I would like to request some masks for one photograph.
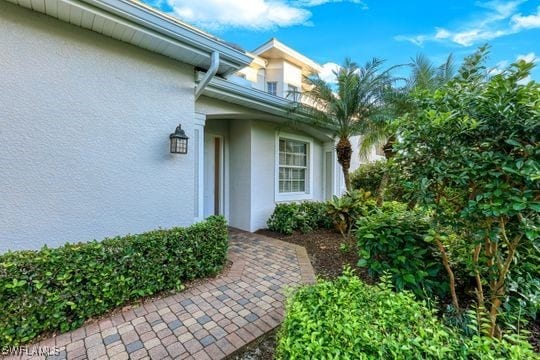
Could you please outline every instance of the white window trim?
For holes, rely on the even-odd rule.
[[[266,84],[266,92],[271,95],[276,96],[277,96],[278,92],[278,82],[276,81],[267,81]],[[274,92],[271,92],[270,89],[270,85],[271,83],[274,87],[275,86]]]
[[[313,139],[305,136],[295,134],[280,132],[276,132],[275,143],[275,201],[278,202],[297,201],[302,200],[313,200],[313,173],[314,161],[313,150],[314,144]],[[308,181],[306,182],[307,188],[307,192],[297,192],[279,193],[279,142],[280,138],[301,141],[308,144],[307,154],[308,158],[308,167],[307,171]]]

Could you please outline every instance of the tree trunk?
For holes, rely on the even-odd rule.
[[[351,160],[352,152],[352,145],[347,137],[341,137],[336,147],[337,158],[340,165],[341,165],[344,177],[345,184],[347,191],[352,190],[351,185],[349,172]]]
[[[453,306],[458,313],[460,311],[458,298],[456,292],[456,288],[455,277],[452,269],[450,265],[450,262],[448,257],[444,246],[440,240],[436,236],[435,243],[441,253],[443,264],[447,272],[449,279],[449,286],[451,294]]]
[[[384,157],[385,155],[386,160],[388,160],[392,158],[395,154],[393,149],[393,145],[395,142],[395,135],[394,137],[393,135],[389,137],[386,143],[383,147]]]
[[[385,194],[389,181],[389,176],[388,169],[386,168],[378,188],[377,202],[379,206],[383,204]],[[383,147],[384,155],[387,162],[395,155],[393,149],[393,145],[395,141],[395,136],[391,136]]]

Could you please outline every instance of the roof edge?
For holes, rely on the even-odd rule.
[[[195,27],[180,21],[144,4],[128,0],[79,0],[79,1],[96,7],[166,36],[178,40],[182,40],[194,47],[209,53],[214,51],[218,51],[221,57],[232,65],[239,67],[247,66],[252,61],[252,57],[245,52],[232,47],[223,41]]]

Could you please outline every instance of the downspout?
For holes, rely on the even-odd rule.
[[[197,100],[213,77],[214,77],[217,72],[219,65],[220,59],[219,52],[215,51],[211,53],[211,63],[209,68],[202,79],[198,84],[195,90],[195,100]]]

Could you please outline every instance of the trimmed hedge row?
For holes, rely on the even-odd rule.
[[[215,216],[186,228],[174,228],[167,230],[156,230],[141,234],[106,239],[100,242],[70,244],[54,249],[45,247],[38,251],[25,251],[9,252],[0,256],[0,347],[22,344],[31,340],[43,332],[59,330],[63,332],[79,327],[90,317],[102,314],[131,300],[166,290],[181,289],[183,281],[215,274],[225,265],[228,246],[228,229],[223,217]]]
[[[397,293],[392,290],[387,280],[376,286],[366,285],[348,271],[344,275],[334,281],[320,280],[316,285],[303,287],[294,292],[288,301],[287,312],[280,331],[276,353],[276,359],[290,360],[299,359],[530,359],[536,358],[529,344],[521,339],[515,337],[512,341],[493,339],[477,335],[465,337],[455,329],[443,324],[423,302],[416,301],[413,295],[407,291]]]

